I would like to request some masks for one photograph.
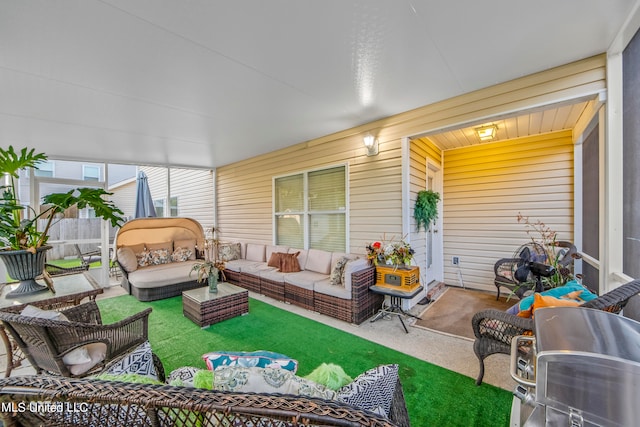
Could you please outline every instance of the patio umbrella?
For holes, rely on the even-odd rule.
[[[136,200],[135,213],[135,218],[155,217],[157,216],[155,210],[153,200],[151,195],[147,177],[144,172],[140,171],[137,178]]]

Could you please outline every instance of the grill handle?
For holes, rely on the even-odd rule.
[[[536,385],[535,381],[528,380],[518,375],[518,359],[519,347],[525,342],[529,342],[532,349],[532,352],[535,345],[535,337],[529,336],[520,335],[513,338],[511,344],[511,350],[510,373],[512,378],[518,383],[524,386],[529,387],[535,387]]]

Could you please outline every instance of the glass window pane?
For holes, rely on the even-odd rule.
[[[315,214],[310,216],[310,248],[341,252],[346,250],[345,214]]]
[[[43,162],[39,162],[37,165],[37,169],[34,169],[34,175],[40,177],[53,177],[54,175],[54,163],[51,161],[45,161]]]
[[[100,177],[100,168],[98,167],[85,165],[84,167],[83,165],[83,180],[95,181],[99,181]]]
[[[275,212],[301,212],[304,208],[303,174],[291,176],[275,179]]]
[[[324,170],[310,172],[308,177],[309,195],[309,211],[346,210],[345,181],[345,166],[333,168]]]
[[[163,199],[154,199],[154,206],[157,218],[158,217],[165,217],[164,212],[165,200]]]
[[[171,197],[170,200],[170,216],[173,217],[177,217],[178,215],[178,198],[176,197]]]
[[[278,215],[276,218],[276,243],[279,245],[283,245],[295,248],[304,248],[304,218],[300,215]]]

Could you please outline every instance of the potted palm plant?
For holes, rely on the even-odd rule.
[[[20,281],[20,286],[6,297],[11,298],[46,290],[46,286],[39,285],[34,279],[44,271],[45,252],[52,247],[47,245],[48,233],[56,218],[63,216],[64,211],[75,206],[79,209],[90,207],[95,211],[96,216],[109,221],[114,227],[124,222],[123,212],[103,197],[111,194],[100,188],[77,188],[65,193],[54,193],[44,196],[42,200],[44,208],[39,214],[33,207],[20,204],[16,187],[19,171],[28,168],[38,169],[38,165],[47,160],[45,153],[36,153],[34,149],[24,148],[17,153],[10,145],[7,149],[0,148],[0,177],[4,180],[0,186],[0,258],[5,264],[10,277]],[[38,222],[41,218],[46,220],[44,228],[39,231]]]

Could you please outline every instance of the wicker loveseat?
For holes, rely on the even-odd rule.
[[[409,422],[401,386],[397,385],[389,419],[337,402],[291,395],[236,393],[160,385],[138,384],[90,379],[74,379],[42,376],[9,377],[0,381],[0,414],[6,426],[33,426],[37,425],[58,426],[176,426],[275,426],[289,427],[306,425],[390,427],[394,426],[409,427]]]

